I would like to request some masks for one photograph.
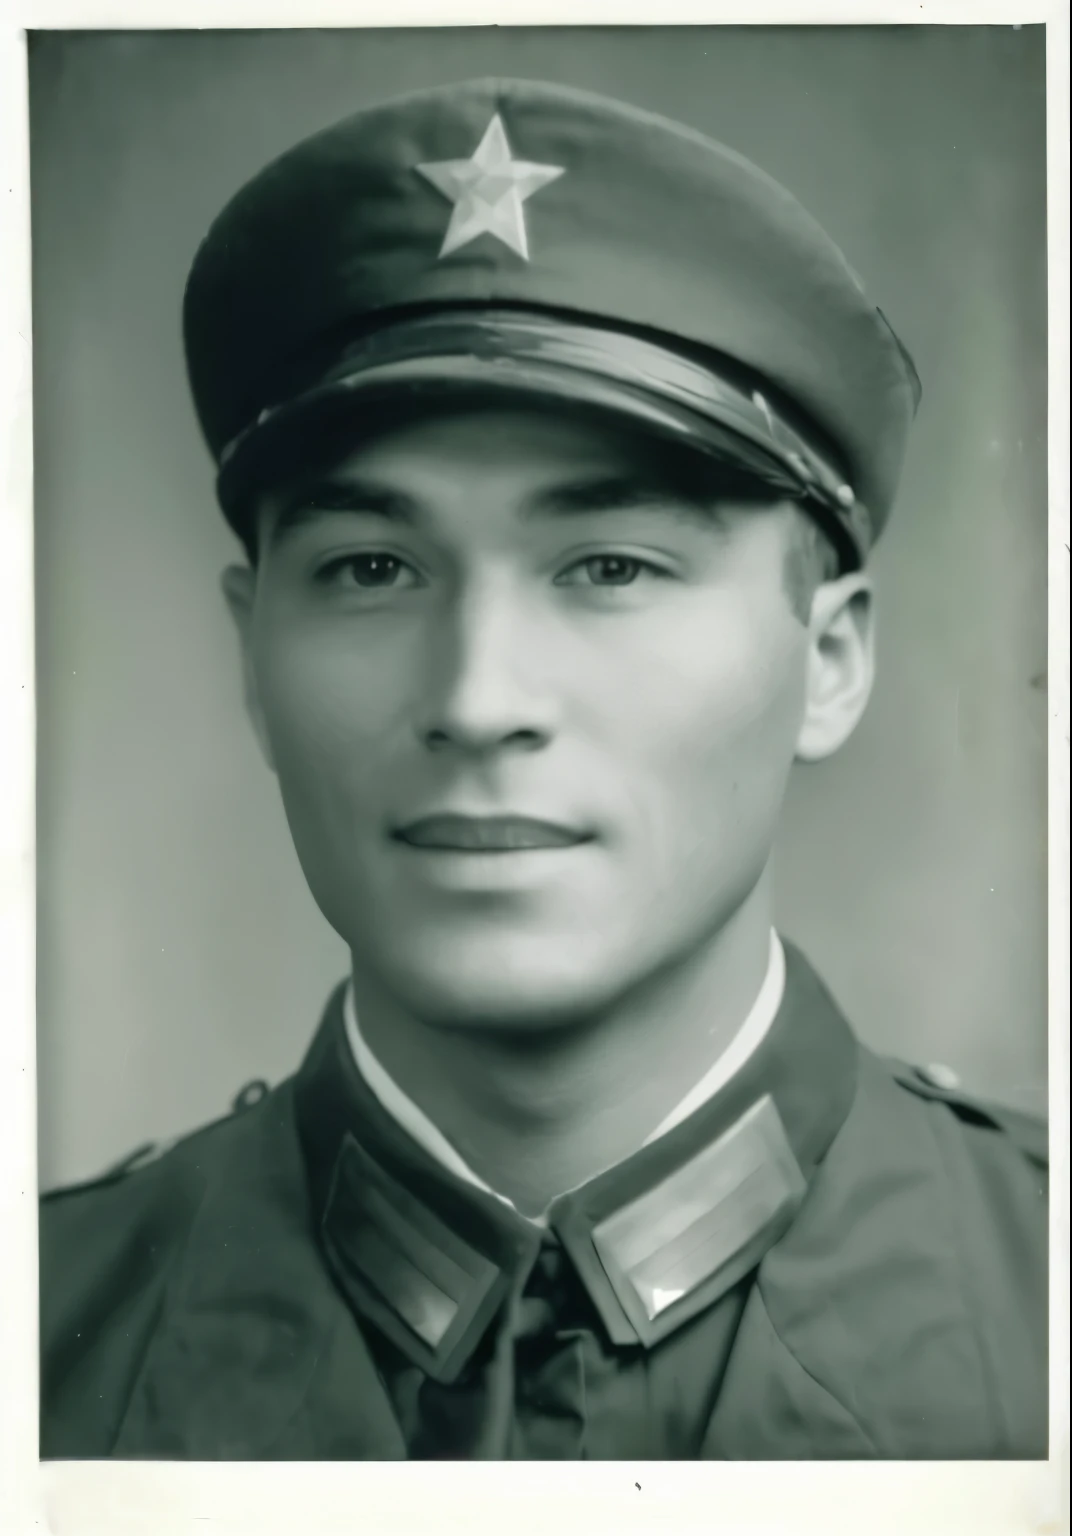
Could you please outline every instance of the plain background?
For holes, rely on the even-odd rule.
[[[741,150],[790,188],[837,240],[916,358],[925,394],[898,506],[874,560],[880,600],[880,672],[868,720],[836,761],[797,772],[777,856],[781,929],[806,949],[869,1044],[913,1059],[951,1063],[971,1089],[1034,1109],[1044,1105],[1046,1038],[1045,61],[1042,29],[708,29],[35,35],[31,56],[39,765],[39,1141],[42,1185],[88,1175],[143,1140],[169,1136],[222,1113],[249,1077],[277,1080],[295,1067],[346,955],[307,895],[275,792],[242,715],[236,653],[216,581],[234,546],[212,503],[212,474],[185,389],[179,326],[181,292],[192,257],[213,215],[248,176],[297,139],[364,105],[402,91],[486,73],[542,77],[600,90],[685,120]]]

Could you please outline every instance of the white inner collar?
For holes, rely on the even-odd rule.
[[[346,1032],[357,1069],[384,1109],[426,1151],[455,1176],[494,1196],[517,1212],[511,1201],[480,1178],[427,1116],[398,1085],[373,1054],[358,1027],[352,983],[346,987],[343,1005]],[[647,1146],[681,1123],[725,1086],[752,1055],[770,1029],[782,1001],[785,984],[785,958],[781,941],[772,927],[767,973],[752,1007],[733,1039],[695,1086],[640,1144]],[[546,1225],[546,1215],[523,1218],[539,1226]]]

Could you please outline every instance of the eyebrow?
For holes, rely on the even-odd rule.
[[[322,481],[303,488],[288,498],[279,511],[269,531],[269,540],[274,546],[305,526],[333,513],[374,517],[411,526],[419,520],[419,507],[416,501],[404,493],[371,481],[348,479],[344,481]]]
[[[525,510],[527,516],[569,517],[655,508],[691,521],[698,520],[708,527],[718,526],[721,520],[719,499],[712,486],[679,485],[672,476],[665,480],[626,474],[583,478],[538,492],[527,503]]]
[[[676,476],[651,478],[629,473],[587,476],[538,491],[526,500],[521,514],[526,518],[567,518],[657,508],[668,515],[712,529],[723,525],[723,501],[733,498],[730,490],[705,481],[681,483]],[[269,542],[275,546],[305,526],[332,514],[373,517],[410,527],[422,522],[422,505],[407,493],[371,480],[348,478],[344,481],[324,480],[304,487],[285,500],[269,530]]]

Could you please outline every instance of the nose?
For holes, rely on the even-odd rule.
[[[548,744],[553,735],[554,707],[535,624],[509,583],[488,578],[469,584],[455,594],[439,625],[430,633],[426,688],[416,718],[417,735],[428,750],[483,755],[503,750],[534,751]]]

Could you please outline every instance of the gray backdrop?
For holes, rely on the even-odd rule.
[[[298,138],[369,102],[405,90],[486,73],[544,77],[604,91],[689,121],[752,157],[797,194],[839,242],[916,357],[925,395],[899,505],[875,561],[880,597],[880,674],[868,721],[837,761],[797,772],[778,856],[782,928],[811,954],[865,1039],[892,1053],[953,1064],[972,1088],[1029,1107],[1043,1103],[1046,1039],[1045,906],[1045,200],[1044,41],[1041,29],[791,29],[785,28],[34,36],[31,61],[39,747],[39,1074],[42,1183],[87,1175],[136,1144],[218,1116],[248,1077],[276,1080],[295,1065],[346,957],[306,893],[276,796],[242,717],[236,656],[216,580],[233,547],[213,505],[210,468],[185,390],[178,319],[185,274],[207,224],[239,183]]]

